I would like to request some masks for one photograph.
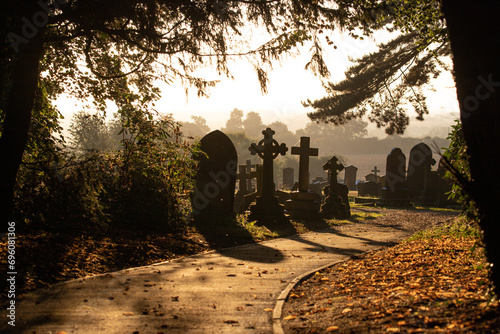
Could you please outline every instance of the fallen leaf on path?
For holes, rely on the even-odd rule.
[[[326,331],[328,332],[332,332],[337,330],[340,328],[337,326],[331,326],[327,328]]]
[[[239,323],[238,321],[234,320],[224,320],[223,323],[230,324],[235,324]]]
[[[283,318],[285,320],[292,320],[297,318],[297,317],[293,315],[289,315]]]

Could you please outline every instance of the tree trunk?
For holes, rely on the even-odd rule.
[[[32,110],[34,104],[35,94],[39,78],[39,64],[43,50],[43,43],[38,39],[31,40],[16,54],[12,70],[12,84],[5,111],[5,117],[2,135],[0,139],[0,222],[4,223],[9,220],[12,212],[14,188],[16,184],[16,176],[20,165],[22,161],[23,153],[27,142]]]
[[[470,170],[472,179],[471,190],[471,196],[476,203],[479,212],[488,261],[492,264],[491,277],[497,295],[500,295],[500,178],[498,172],[500,164],[500,23],[500,1],[443,0],[443,10],[447,23],[453,56],[455,79],[464,135],[470,157]]]

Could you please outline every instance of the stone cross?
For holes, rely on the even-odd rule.
[[[377,165],[376,167],[375,165],[373,170],[371,170],[372,174],[373,172],[378,183],[378,172],[379,172],[381,171],[377,169]]]
[[[310,137],[300,137],[300,147],[291,147],[291,154],[295,155],[299,155],[299,192],[307,192],[309,184],[309,156],[318,156],[318,148],[310,148]]]
[[[333,156],[323,167],[323,169],[328,171],[330,176],[330,189],[331,193],[335,194],[336,193],[337,183],[337,178],[338,172],[342,171],[344,168],[343,164],[339,164],[338,161],[337,157]]]
[[[325,217],[339,219],[344,219],[350,217],[350,209],[348,197],[348,193],[349,191],[347,185],[337,184],[337,174],[345,168],[342,164],[338,163],[338,159],[334,155],[323,167],[323,169],[329,171],[330,179],[330,184],[328,187],[328,195],[325,199],[324,203],[321,207],[321,211]],[[325,195],[327,192],[325,188]]]
[[[245,165],[239,165],[239,172],[237,176],[237,180],[239,181],[239,191],[241,196],[245,196],[248,192],[247,186],[247,182],[249,174],[247,171],[247,166]]]
[[[252,174],[252,168],[255,168],[256,166],[256,165],[251,163],[251,160],[247,159],[249,160],[246,160],[246,172],[250,175],[251,172]],[[247,180],[247,188],[249,192],[253,187],[252,186],[252,180],[253,179],[249,178]]]
[[[252,171],[249,176],[256,179],[256,191],[258,196],[260,196],[262,195],[263,183],[263,168],[262,164],[257,164],[255,168],[255,171]]]
[[[252,143],[249,149],[252,155],[258,154],[263,160],[263,182],[262,197],[269,199],[273,198],[275,189],[274,190],[273,169],[273,161],[279,154],[283,155],[289,150],[283,142],[280,146],[273,136],[276,133],[270,127],[265,130],[261,132],[265,137],[258,144]]]

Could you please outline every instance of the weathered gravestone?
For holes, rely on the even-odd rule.
[[[325,189],[325,195],[327,196],[324,203],[321,207],[321,212],[326,218],[345,219],[350,217],[350,207],[348,199],[348,190],[347,186],[337,183],[337,174],[344,169],[343,165],[338,163],[338,159],[334,156],[323,166],[323,169],[329,172],[329,178],[330,184]]]
[[[419,204],[425,206],[433,206],[435,207],[443,205],[441,200],[443,196],[442,179],[437,171],[430,171],[426,179],[426,183],[424,191],[422,196],[417,197],[415,201]]]
[[[352,165],[345,167],[345,170],[344,183],[348,188],[351,192],[352,191],[356,190],[356,176],[358,168]]]
[[[268,128],[262,132],[265,138],[257,144],[254,143],[248,148],[252,155],[257,155],[263,159],[263,173],[262,190],[261,195],[256,198],[256,203],[250,206],[251,213],[248,217],[249,221],[257,220],[262,223],[271,223],[276,222],[285,218],[283,206],[278,203],[278,199],[274,196],[275,189],[273,177],[273,161],[279,154],[284,155],[288,149],[285,144],[279,145],[277,141],[272,136],[276,133],[270,128]]]
[[[371,173],[365,176],[366,181],[357,183],[357,187],[358,191],[358,196],[369,196],[373,197],[380,196],[381,191],[382,187],[380,185],[380,178],[378,174],[381,171],[375,166]]]
[[[368,174],[365,177],[366,182],[375,182],[376,184],[377,180],[377,175],[376,175],[372,173]]]
[[[200,148],[205,154],[200,153],[194,157],[198,162],[198,169],[195,179],[196,184],[192,202],[193,213],[197,219],[201,219],[205,216],[231,217],[234,216],[234,196],[236,179],[237,159],[237,152],[230,138],[220,131],[216,130],[211,132],[201,139],[200,144]]]
[[[300,142],[300,147],[292,147],[291,154],[295,155],[299,155],[299,189],[290,194],[290,199],[286,201],[285,206],[286,213],[287,213],[294,219],[314,219],[319,218],[319,212],[321,204],[321,196],[309,190],[309,157],[314,156],[318,156],[318,149],[310,147],[310,137],[301,137]]]
[[[379,188],[377,183],[373,181],[366,181],[364,182],[359,182],[357,185],[358,192],[358,196],[362,197],[369,196],[374,197],[378,196],[379,192]]]
[[[424,143],[420,143],[411,148],[407,174],[407,184],[410,200],[423,205],[429,205],[436,200],[436,192],[435,185],[432,184],[431,168],[436,162],[432,157],[432,151],[429,146]],[[436,179],[434,175],[434,182]]]
[[[390,206],[409,206],[410,204],[406,182],[406,158],[400,148],[394,148],[388,156],[387,155],[386,165],[385,186],[382,191],[382,198],[380,202],[381,205]]]
[[[289,167],[285,168],[283,168],[283,185],[284,189],[291,190],[293,187],[295,183],[294,176],[294,169]]]

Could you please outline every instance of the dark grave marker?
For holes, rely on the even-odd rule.
[[[196,184],[192,202],[193,214],[198,218],[202,219],[204,215],[210,216],[214,215],[222,217],[233,216],[235,184],[236,183],[237,153],[232,141],[225,134],[218,130],[214,130],[202,138],[200,142],[200,149],[206,154],[198,154],[195,158],[198,162],[198,169],[195,179]]]
[[[300,137],[300,147],[292,147],[291,153],[295,155],[299,155],[299,186],[297,191],[290,193],[290,199],[286,201],[285,206],[286,213],[290,215],[293,219],[315,219],[320,218],[319,213],[321,202],[321,195],[318,194],[309,190],[309,158],[312,156],[318,156],[318,149],[310,147],[310,137]]]
[[[352,165],[345,167],[345,170],[344,183],[348,188],[348,189],[353,191],[356,190],[356,176],[358,168]]]
[[[411,148],[407,174],[407,186],[410,199],[417,203],[424,205],[430,205],[434,200],[435,191],[432,190],[431,169],[436,162],[432,157],[432,151],[429,146],[424,143],[420,143]]]
[[[400,148],[394,148],[387,157],[386,164],[385,186],[383,190],[382,198],[379,204],[389,206],[409,206],[410,204],[406,182],[406,158]]]
[[[285,167],[287,168],[283,168],[283,188],[289,190],[291,190],[293,187],[295,183],[294,176],[294,169],[289,167]]]
[[[368,182],[377,182],[377,176],[375,174],[371,173],[365,176],[365,180]]]
[[[249,171],[248,176],[249,180],[254,181],[255,179],[255,187],[252,186],[251,192],[247,187],[247,195],[244,196],[242,203],[238,207],[237,213],[244,213],[256,199],[261,193],[262,189],[263,169],[261,164],[252,165],[252,168],[255,167],[255,170]],[[248,169],[248,163],[247,165],[247,171]]]
[[[378,170],[377,166],[374,166],[374,169],[370,171],[375,175],[375,177],[377,180],[374,182],[378,182],[378,176],[378,172],[380,172],[380,170]]]
[[[254,186],[253,188],[252,180],[253,178],[251,177],[252,169],[257,167],[256,166],[256,165],[251,163],[251,160],[247,159],[249,160],[246,160],[246,171],[249,175],[249,177],[247,181],[247,188],[249,192],[251,192],[255,191]]]
[[[248,194],[247,182],[249,179],[249,172],[248,174],[246,165],[239,165],[239,173],[237,174],[238,186],[238,193],[242,196],[244,196]]]
[[[310,148],[310,137],[300,137],[300,147],[292,147],[291,152],[292,155],[299,155],[299,191],[304,192],[308,192],[309,180],[309,157],[314,156],[318,156],[318,148]]]
[[[324,170],[328,171],[330,184],[325,189],[325,195],[327,196],[324,203],[321,207],[321,211],[324,216],[328,218],[341,219],[345,219],[350,217],[350,208],[348,198],[348,189],[346,185],[338,184],[337,179],[338,172],[342,171],[345,167],[340,163],[338,163],[338,159],[334,155],[323,167]]]
[[[369,196],[374,197],[378,196],[378,186],[376,182],[370,181],[368,181],[364,183],[364,191],[365,195],[363,196]]]
[[[249,193],[247,187],[247,182],[249,179],[249,173],[247,173],[247,169],[246,165],[239,165],[239,172],[237,175],[238,186],[238,190],[235,196],[234,212],[241,213],[241,207],[245,196]]]
[[[248,148],[252,155],[257,155],[263,160],[262,175],[262,188],[261,195],[256,198],[256,203],[250,206],[251,213],[248,218],[250,221],[257,220],[264,223],[272,223],[285,218],[283,212],[284,211],[283,206],[278,203],[278,199],[274,196],[275,189],[273,177],[273,160],[279,155],[284,155],[288,149],[284,143],[280,145],[273,137],[275,133],[270,127],[261,132],[265,137],[257,144],[254,143]]]

